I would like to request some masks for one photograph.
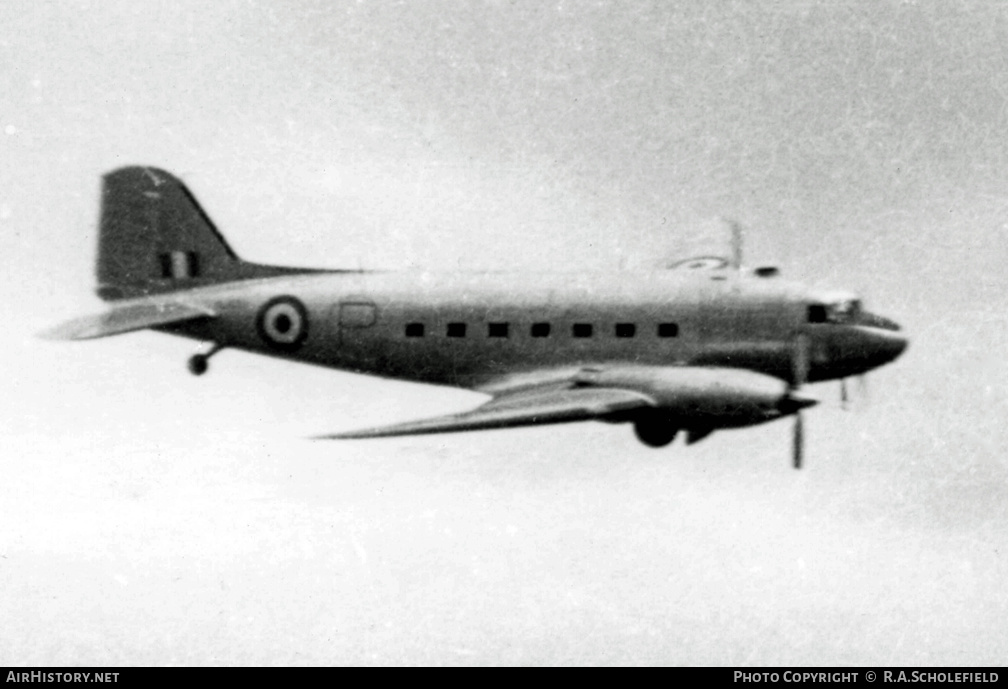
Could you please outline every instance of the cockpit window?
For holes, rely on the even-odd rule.
[[[854,321],[860,312],[860,301],[855,299],[847,299],[828,304],[827,315],[827,320],[832,323],[843,324]]]
[[[823,304],[810,304],[808,308],[808,323],[823,323],[846,324],[856,321],[861,311],[861,301],[856,299],[845,299]]]

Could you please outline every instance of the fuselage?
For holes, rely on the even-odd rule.
[[[189,357],[187,367],[194,376],[206,373],[210,356],[223,348],[237,348],[281,358],[372,375],[474,389],[492,395],[486,403],[469,412],[323,436],[331,438],[369,438],[514,427],[591,420],[632,423],[638,439],[652,447],[668,446],[682,429],[689,445],[720,429],[745,427],[794,416],[793,461],[797,468],[802,462],[802,410],[818,402],[802,394],[803,383],[861,374],[895,359],[907,345],[898,324],[863,310],[860,299],[848,292],[823,292],[778,278],[776,268],[743,268],[739,225],[732,225],[732,259],[709,256],[688,259],[652,272],[403,272],[324,270],[252,263],[238,257],[183,183],[169,172],[150,166],[129,166],[104,174],[96,270],[98,295],[111,305],[105,313],[75,318],[43,333],[52,339],[92,339],[148,329],[204,340],[212,346]]]
[[[217,311],[218,318],[164,329],[217,344],[340,369],[395,378],[471,388],[485,387],[504,377],[519,378],[524,373],[556,369],[558,376],[573,368],[615,364],[741,368],[791,380],[795,338],[809,338],[808,381],[825,380],[863,373],[895,358],[907,344],[892,321],[860,312],[860,304],[849,295],[820,295],[795,282],[729,270],[668,270],[642,273],[519,273],[351,272],[274,277],[189,290],[187,299]],[[843,319],[831,315],[846,308]]]

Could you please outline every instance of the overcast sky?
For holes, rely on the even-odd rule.
[[[0,279],[8,315],[0,365],[6,391],[0,404],[0,662],[8,664],[343,664],[348,663],[1001,664],[1008,649],[1008,470],[1008,336],[1008,12],[995,2],[474,2],[8,2],[0,6]],[[182,176],[239,254],[251,260],[309,266],[468,269],[633,269],[727,248],[720,215],[742,220],[751,263],[777,262],[791,278],[860,291],[871,308],[904,323],[912,342],[904,358],[870,376],[849,413],[839,409],[837,384],[810,386],[825,402],[806,416],[807,469],[789,469],[790,427],[784,423],[714,435],[697,446],[646,450],[627,427],[596,424],[375,441],[309,442],[306,436],[462,409],[482,399],[475,394],[386,381],[224,351],[198,381],[184,371],[194,343],[148,333],[73,345],[37,341],[33,333],[60,320],[103,308],[92,291],[100,174],[136,162],[157,165]]]

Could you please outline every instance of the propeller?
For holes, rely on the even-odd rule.
[[[793,465],[795,469],[801,469],[804,451],[804,440],[803,417],[800,411],[796,413],[795,423],[793,429]]]
[[[868,386],[865,374],[859,374],[856,379],[856,390],[855,395],[862,405],[868,399]],[[840,396],[841,408],[845,411],[849,410],[850,397],[846,377],[840,380]]]
[[[742,226],[737,220],[731,219],[724,219],[730,227],[731,233],[731,244],[732,252],[731,267],[737,271],[741,270],[743,257],[743,230]]]
[[[795,392],[807,381],[809,366],[809,337],[805,334],[797,334],[794,339],[792,350],[792,379],[789,394]],[[795,411],[795,422],[793,434],[793,445],[792,449],[793,465],[795,469],[801,469],[804,452],[804,437],[803,418],[800,406]]]

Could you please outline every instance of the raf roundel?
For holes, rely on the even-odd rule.
[[[257,321],[257,327],[260,335],[268,345],[276,349],[287,351],[293,351],[300,347],[308,335],[308,320],[307,313],[302,303],[294,297],[284,296],[272,299],[260,309]]]

